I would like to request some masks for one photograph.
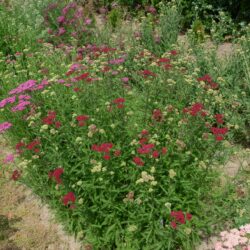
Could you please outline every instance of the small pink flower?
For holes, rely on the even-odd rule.
[[[125,83],[127,83],[129,80],[129,78],[127,77],[123,77],[121,80]]]
[[[223,245],[222,247],[222,242],[216,242],[214,248],[215,246],[215,250],[224,250]]]
[[[57,19],[58,23],[63,23],[65,20],[65,16],[59,16]]]
[[[58,36],[60,36],[66,33],[66,31],[64,27],[60,27],[58,31]]]
[[[88,25],[90,25],[92,22],[92,20],[88,18],[85,19],[85,24]]]
[[[5,164],[9,163],[14,161],[14,155],[12,154],[8,154],[3,161]]]

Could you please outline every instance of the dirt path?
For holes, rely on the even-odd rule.
[[[55,223],[54,219],[49,210],[46,206],[42,204],[40,199],[36,196],[25,186],[13,181],[9,180],[9,174],[3,174],[1,166],[0,169],[0,199],[1,203],[0,210],[0,250],[34,250],[32,249],[41,250],[78,250],[82,249],[79,243],[75,241],[73,237],[66,234],[63,230],[62,226]],[[3,168],[2,159],[9,153],[8,146],[2,139],[0,142],[0,163]],[[11,169],[11,164],[6,167]]]

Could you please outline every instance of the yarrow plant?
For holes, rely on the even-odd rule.
[[[160,17],[161,33],[157,29],[157,11],[153,7],[148,8],[155,31],[160,37],[160,41],[149,40],[154,44],[151,50],[145,48],[145,40],[134,40],[124,46],[117,42],[121,33],[110,35],[110,44],[103,44],[101,27],[97,32],[92,43],[92,19],[83,13],[83,7],[72,1],[51,4],[45,9],[44,18],[48,33],[47,40],[39,41],[35,52],[25,51],[16,51],[15,57],[7,56],[0,63],[4,78],[1,86],[0,115],[0,133],[9,138],[16,154],[6,156],[4,163],[9,167],[14,160],[17,165],[9,177],[12,181],[20,181],[29,186],[45,200],[53,208],[68,230],[76,235],[89,247],[96,249],[194,249],[200,235],[211,232],[215,223],[221,218],[231,221],[232,214],[236,216],[237,199],[230,196],[229,187],[220,188],[218,164],[222,164],[235,131],[233,117],[244,110],[224,93],[228,88],[220,77],[208,67],[198,66],[198,62],[187,56],[181,47],[170,44],[163,45],[167,38],[163,32],[165,16]],[[177,15],[177,7],[170,5],[171,9],[162,9],[162,15]],[[225,207],[233,210],[225,216]],[[144,29],[143,39],[148,35]],[[241,197],[239,203],[245,200]]]

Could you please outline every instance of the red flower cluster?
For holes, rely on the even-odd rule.
[[[35,140],[31,142],[27,145],[26,144],[26,148],[29,150],[33,150],[36,154],[37,153],[41,150],[40,149],[36,147],[39,145],[40,145],[40,141],[39,140]]]
[[[168,58],[160,58],[158,61],[158,65],[161,63],[170,63],[170,59]]]
[[[205,88],[210,89],[208,88],[214,89],[218,89],[219,87],[219,85],[217,83],[213,82],[212,77],[207,74],[202,77],[196,79],[199,81],[204,81],[206,84]]]
[[[143,166],[144,164],[144,163],[140,157],[134,157],[133,160],[134,163],[139,166]]]
[[[21,175],[21,174],[18,170],[14,170],[12,174],[11,179],[15,181],[19,179]]]
[[[146,78],[150,76],[155,77],[156,77],[156,74],[153,72],[149,70],[143,70],[142,73],[145,79]]]
[[[25,143],[23,143],[22,141],[16,144],[16,150],[18,154],[22,154],[24,152],[20,149],[23,147],[25,147]]]
[[[84,126],[87,124],[85,123],[89,118],[89,116],[85,115],[80,115],[76,117],[76,119],[78,122],[78,126],[81,126],[79,127]]]
[[[54,178],[57,184],[61,184],[62,182],[62,180],[60,178],[63,172],[64,172],[63,168],[58,168],[53,171],[50,171],[48,174],[48,175],[50,179]]]
[[[44,118],[43,119],[43,123],[49,125],[50,125],[54,124],[56,128],[58,128],[62,125],[61,124],[59,121],[55,121],[56,117],[56,112],[54,111],[49,111],[47,116]]]
[[[211,131],[215,136],[215,139],[218,141],[220,141],[224,139],[223,135],[224,135],[228,132],[228,128],[223,128],[213,127],[212,126]]]
[[[188,113],[193,116],[197,116],[199,113],[201,116],[205,116],[207,115],[205,111],[203,111],[204,106],[202,106],[204,105],[200,103],[196,103],[194,104],[189,108],[184,108],[183,111],[184,113]]]
[[[74,78],[77,82],[78,81],[86,79],[89,75],[89,73],[83,73],[85,74],[81,74],[81,75]]]
[[[164,156],[167,152],[167,148],[165,147],[163,147],[161,152]]]
[[[170,54],[174,56],[178,54],[179,53],[175,50],[172,50],[171,49]]]
[[[215,114],[215,116],[214,116],[218,124],[223,124],[224,122],[223,117],[224,119],[224,115],[222,114]]]
[[[76,198],[73,192],[68,192],[63,198],[63,202],[66,207],[69,203],[74,203],[76,199]],[[71,208],[73,208],[73,205],[71,205]]]
[[[156,149],[155,151],[153,151],[152,156],[153,158],[157,158],[161,155],[160,154]]]
[[[143,144],[139,149],[138,147],[137,152],[140,154],[149,154],[151,151],[155,146],[154,144]]]
[[[114,100],[113,99],[113,103],[117,105],[117,108],[123,108],[124,106],[125,99],[123,98],[118,98]]]
[[[172,68],[172,65],[170,63],[170,59],[168,58],[160,58],[157,63],[159,67],[160,66],[163,66],[164,69],[168,70]]]
[[[148,142],[148,138],[146,137],[150,134],[149,133],[148,131],[144,129],[145,130],[142,130],[139,136],[140,136],[139,144],[140,143],[142,145],[143,145]]]
[[[171,227],[174,229],[178,228],[177,227],[177,223],[184,224],[185,224],[187,220],[188,221],[192,219],[192,215],[190,213],[186,213],[186,216],[181,210],[179,211],[172,211],[170,214],[171,218],[173,218],[173,220],[171,222]]]
[[[113,144],[111,143],[104,143],[100,145],[93,144],[95,145],[92,145],[92,150],[100,153],[104,153],[103,159],[104,158],[105,160],[109,160],[110,158],[110,151],[113,147]],[[116,153],[119,154],[119,152]]]
[[[161,122],[163,118],[163,114],[161,110],[159,109],[155,109],[154,111],[153,109],[152,119],[158,122]]]

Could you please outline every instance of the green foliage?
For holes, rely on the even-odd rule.
[[[203,24],[201,20],[198,19],[194,21],[192,25],[192,31],[194,38],[195,41],[199,43],[200,42],[204,42],[205,38],[205,29]]]
[[[112,28],[115,29],[116,29],[121,22],[122,18],[122,11],[121,13],[120,9],[116,8],[114,9],[113,9],[109,12],[108,17],[108,21]]]
[[[180,22],[181,18],[179,12],[178,6],[173,3],[166,4],[168,5],[160,4],[159,7],[160,15],[158,25],[153,15],[149,14],[147,16],[143,21],[141,30],[142,36],[141,40],[144,46],[148,49],[160,55],[161,54],[172,48],[173,44],[175,44],[177,40],[180,29]]]

